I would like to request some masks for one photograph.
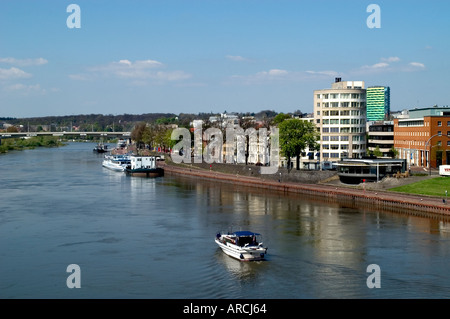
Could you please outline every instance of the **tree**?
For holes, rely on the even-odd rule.
[[[273,124],[277,125],[284,121],[285,120],[291,118],[291,115],[282,113],[280,113],[276,115],[273,120]]]
[[[291,157],[296,157],[297,162],[296,169],[300,170],[300,154],[308,147],[313,150],[318,147],[317,142],[319,135],[314,124],[310,122],[297,119],[289,119],[279,123],[279,140],[281,152],[287,157],[288,163],[288,167],[290,167]]]
[[[142,144],[144,143],[143,140],[144,133],[146,130],[147,125],[145,122],[141,122],[137,124],[136,124],[132,132],[131,133],[131,138],[136,142],[136,146],[138,149],[141,148]]]
[[[394,146],[390,149],[389,153],[390,157],[395,158],[397,158],[399,153],[399,151],[398,150],[394,148]]]
[[[373,152],[373,155],[377,157],[383,157],[383,153],[381,151],[379,146],[376,146],[376,147]]]

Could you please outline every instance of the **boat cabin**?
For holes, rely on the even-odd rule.
[[[131,159],[131,168],[132,170],[139,169],[155,169],[157,168],[156,164],[157,158],[157,156],[131,156],[130,161]]]

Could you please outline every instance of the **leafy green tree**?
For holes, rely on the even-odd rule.
[[[135,140],[136,146],[137,148],[141,148],[144,143],[143,138],[145,130],[146,132],[147,125],[145,122],[141,122],[137,124],[136,124],[132,132],[131,133],[131,137],[134,142]]]
[[[399,154],[399,151],[398,150],[394,148],[394,146],[390,149],[389,153],[390,157],[395,158],[397,158]]]
[[[381,151],[379,146],[377,146],[373,152],[373,155],[377,157],[382,157],[383,155],[383,153]]]
[[[280,147],[282,154],[288,159],[288,167],[290,167],[291,161],[291,157],[296,157],[296,169],[300,170],[300,154],[308,147],[315,150],[318,146],[317,142],[319,135],[314,124],[310,122],[297,119],[289,119],[279,123],[279,135]]]
[[[276,125],[280,124],[282,122],[287,119],[291,118],[291,115],[282,113],[280,113],[276,115],[273,120],[273,124]]]

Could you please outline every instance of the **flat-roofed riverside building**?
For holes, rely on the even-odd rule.
[[[394,121],[380,121],[378,122],[371,122],[368,126],[368,142],[367,147],[369,151],[373,152],[378,148],[380,152],[382,152],[384,157],[393,157],[393,153],[392,150],[394,146]]]
[[[364,87],[364,81],[341,81],[341,78],[336,78],[330,89],[314,90],[314,116],[316,126],[321,136],[319,153],[321,162],[326,161],[337,162],[341,159],[346,158],[362,158],[366,153],[366,141],[365,137],[366,129],[366,91]]]
[[[443,164],[450,164],[450,115],[446,116],[427,116],[405,119],[394,119],[394,148],[399,151],[398,158],[407,159],[409,166],[420,166],[426,168],[435,168]]]
[[[366,88],[367,117],[367,121],[379,121],[388,120],[390,113],[390,88],[383,86],[374,86]]]

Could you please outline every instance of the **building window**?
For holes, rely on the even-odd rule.
[[[450,141],[447,141],[447,146],[450,146]]]
[[[331,129],[330,127],[330,132],[333,133],[339,133],[339,128],[333,127]]]
[[[329,153],[323,153],[323,157],[324,159],[329,157]]]
[[[437,134],[439,135],[437,136],[442,136],[442,132],[440,131],[439,130]]]
[[[341,136],[340,139],[342,141],[348,141],[349,140],[349,136]]]
[[[332,141],[339,141],[339,136],[331,136],[330,139]]]
[[[437,141],[437,144],[435,145],[440,146],[442,145],[442,142],[441,141]]]
[[[442,122],[440,121],[438,121],[438,126],[442,126]]]
[[[323,144],[322,147],[322,149],[327,150],[329,150],[329,145],[327,144]]]
[[[328,133],[329,132],[329,128],[324,128],[326,127],[322,128],[322,132],[324,133]]]
[[[322,139],[324,141],[329,141],[329,136],[323,136]]]
[[[318,124],[320,124],[320,119],[317,119],[316,122]]]
[[[317,111],[317,115],[321,116],[320,115],[320,111]]]

